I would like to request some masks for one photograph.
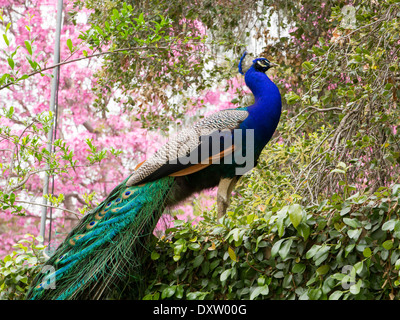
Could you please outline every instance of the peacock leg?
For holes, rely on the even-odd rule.
[[[232,191],[238,180],[238,176],[233,178],[225,178],[221,179],[218,186],[217,199],[218,218],[220,218],[225,215],[227,209],[230,203],[230,199]]]

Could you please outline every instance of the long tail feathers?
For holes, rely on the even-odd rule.
[[[174,182],[174,178],[168,177],[140,186],[125,187],[127,179],[113,190],[107,199],[89,214],[85,216],[58,248],[54,255],[46,263],[46,267],[41,269],[47,272],[41,273],[34,279],[32,286],[27,295],[27,299],[100,299],[121,287],[121,281],[136,280],[140,283],[141,270],[146,254],[147,244],[154,228],[165,207],[166,200]]]

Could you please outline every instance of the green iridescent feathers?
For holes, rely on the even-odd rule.
[[[118,284],[127,279],[140,279],[141,269],[147,255],[148,257],[147,247],[149,239],[157,222],[165,208],[165,204],[174,181],[173,177],[167,177],[139,186],[126,187],[126,180],[114,189],[108,198],[104,201],[92,212],[84,217],[77,226],[59,247],[56,252],[46,263],[43,269],[45,271],[37,276],[31,289],[28,293],[28,299],[97,299],[105,296],[113,290],[118,290]]]

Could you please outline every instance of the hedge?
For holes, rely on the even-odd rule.
[[[317,205],[306,207],[296,203],[281,205],[270,203],[249,208],[244,205],[231,206],[236,209],[217,221],[215,210],[203,213],[204,219],[197,224],[176,219],[174,228],[167,229],[164,236],[156,241],[154,248],[149,257],[145,290],[141,298],[154,300],[163,299],[218,299],[225,300],[236,299],[311,299],[315,300],[356,299],[370,300],[399,299],[400,240],[400,219],[399,215],[400,185],[396,184],[391,188],[383,188],[371,195],[354,194],[342,201],[335,195]],[[25,239],[16,245],[17,250],[0,261],[0,290],[2,299],[22,299],[32,277],[38,270],[38,264],[31,261],[43,262],[37,253],[44,248],[36,245],[33,235],[27,235],[31,240]],[[118,298],[130,299],[135,292],[131,292]],[[253,197],[254,203],[259,203],[258,197]]]
[[[297,299],[303,300],[400,299],[399,287],[400,251],[399,243],[400,233],[399,203],[400,197],[400,185],[395,185],[391,188],[383,188],[371,195],[354,194],[343,201],[325,200],[318,205],[304,207],[295,203],[282,206],[264,205],[248,214],[245,206],[240,206],[217,221],[214,210],[204,214],[204,220],[197,224],[176,220],[174,227],[167,230],[165,236],[158,241],[151,255],[151,263],[148,271],[148,284],[143,299]]]

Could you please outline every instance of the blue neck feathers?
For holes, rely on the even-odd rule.
[[[258,71],[253,66],[245,73],[245,80],[246,84],[252,92],[255,98],[255,103],[248,109],[258,109],[269,110],[270,113],[274,111],[280,114],[281,110],[281,96],[277,87],[268,77],[265,73]]]
[[[262,150],[271,138],[274,133],[279,121],[281,113],[281,96],[278,88],[268,77],[265,73],[255,70],[254,65],[245,73],[245,82],[252,92],[255,98],[255,103],[252,105],[246,108],[249,113],[249,115],[240,127],[244,129],[254,129],[254,148],[255,156],[257,159]]]

